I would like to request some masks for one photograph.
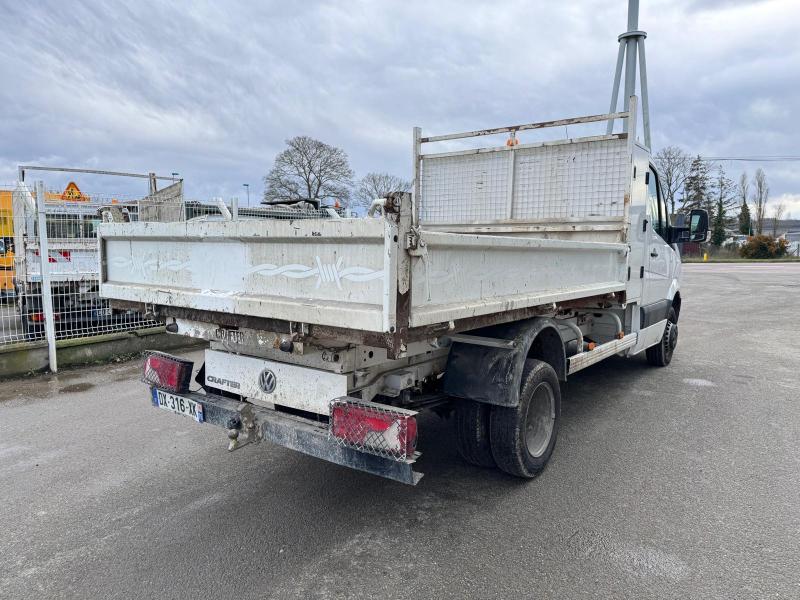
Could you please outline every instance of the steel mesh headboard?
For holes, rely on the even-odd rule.
[[[499,148],[490,148],[464,152],[421,155],[420,160],[419,223],[435,225],[504,222],[535,222],[578,219],[589,217],[623,217],[629,162],[627,140],[622,136],[601,136],[582,140]]]

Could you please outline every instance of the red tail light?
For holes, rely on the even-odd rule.
[[[330,434],[344,445],[366,452],[398,460],[403,460],[413,457],[416,449],[417,433],[416,412],[348,398],[332,400],[330,410]]]
[[[143,370],[143,381],[151,386],[176,393],[188,391],[193,366],[193,362],[159,352],[152,352],[145,359]]]

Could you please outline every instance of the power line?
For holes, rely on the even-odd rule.
[[[701,161],[708,162],[738,161],[747,162],[789,162],[800,161],[800,156],[784,155],[786,156],[749,156],[727,157],[723,156],[705,157],[699,157]]]

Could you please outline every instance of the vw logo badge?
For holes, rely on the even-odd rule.
[[[264,369],[260,374],[259,379],[259,385],[262,391],[268,394],[273,393],[276,387],[277,379],[275,375],[272,371],[268,369]]]

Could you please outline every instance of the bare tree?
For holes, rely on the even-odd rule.
[[[746,203],[749,196],[749,190],[750,186],[747,174],[748,173],[744,172],[740,176],[737,185],[736,192],[739,203],[741,205]]]
[[[753,189],[752,201],[754,205],[754,215],[755,219],[756,233],[760,235],[763,233],[764,223],[766,215],[766,205],[768,200],[769,188],[766,177],[762,168],[757,169],[752,183]]]
[[[286,141],[288,147],[277,156],[272,170],[264,177],[265,189],[263,203],[307,201],[318,206],[326,201],[333,203],[338,201],[346,205],[350,197],[350,192],[354,173],[350,167],[347,155],[343,150],[306,136],[298,136]]]
[[[661,177],[662,188],[671,213],[675,214],[677,195],[683,187],[689,172],[691,160],[688,154],[680,148],[676,146],[667,146],[659,151],[654,157],[654,161]]]
[[[778,227],[780,222],[783,218],[786,208],[785,202],[781,202],[773,206],[772,229],[772,233],[773,237],[777,237]]]
[[[368,207],[374,199],[383,198],[392,192],[408,192],[411,188],[411,182],[396,176],[386,173],[371,172],[364,176],[358,183],[353,204],[354,207]]]

